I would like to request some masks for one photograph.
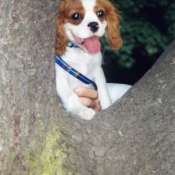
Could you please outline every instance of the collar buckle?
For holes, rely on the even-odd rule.
[[[71,48],[75,47],[73,48],[79,48],[79,46],[70,41],[68,41],[67,46]]]

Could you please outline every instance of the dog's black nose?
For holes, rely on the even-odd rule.
[[[99,26],[97,22],[92,22],[88,24],[88,27],[90,27],[90,30],[94,33],[98,30]]]

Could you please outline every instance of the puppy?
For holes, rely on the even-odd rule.
[[[122,40],[120,36],[120,26],[119,11],[114,7],[112,3],[107,0],[62,0],[60,5],[59,14],[57,22],[56,45],[56,56],[62,59],[60,65],[56,59],[56,83],[57,93],[61,101],[62,107],[66,108],[67,111],[73,114],[80,116],[82,119],[89,120],[93,118],[95,114],[94,110],[86,107],[81,104],[78,97],[74,92],[74,88],[81,86],[89,86],[80,80],[76,78],[76,75],[83,75],[98,87],[98,91],[101,108],[103,110],[111,105],[111,100],[107,89],[106,82],[103,71],[101,67],[102,61],[101,49],[101,45],[99,40],[104,34],[110,47],[114,50],[118,50],[122,45]],[[74,76],[70,75],[70,69],[74,68],[77,71]]]

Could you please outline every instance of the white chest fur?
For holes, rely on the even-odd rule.
[[[100,51],[98,54],[93,55],[85,52],[78,48],[70,48],[68,47],[66,52],[65,55],[62,56],[62,58],[66,63],[79,72],[88,78],[93,81],[95,73],[94,72],[97,68],[97,67],[101,66],[102,59]],[[57,65],[56,66],[58,76],[62,76],[66,77],[68,81],[71,88],[74,89],[79,86],[89,86],[85,84],[71,75],[67,72]]]

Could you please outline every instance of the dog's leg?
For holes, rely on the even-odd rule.
[[[73,114],[77,115],[83,119],[88,120],[92,119],[94,117],[95,113],[96,112],[92,109],[86,107],[81,104],[78,97],[70,87],[67,80],[65,76],[57,76],[56,79],[56,83],[57,93],[60,98],[61,98],[63,105],[67,110],[69,112]]]
[[[107,87],[106,81],[103,70],[102,69],[102,68],[97,66],[95,69],[95,74],[94,79],[98,87],[99,98],[101,107],[102,110],[108,107],[112,104],[109,93]]]

